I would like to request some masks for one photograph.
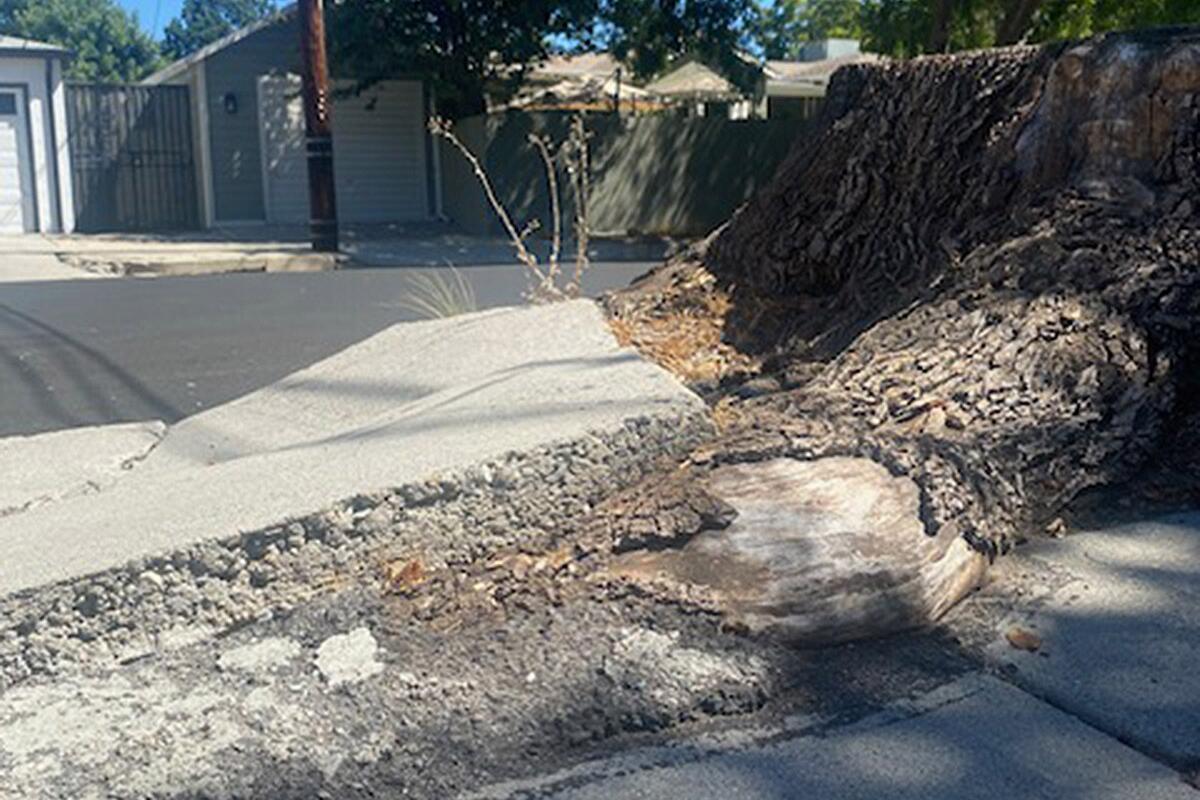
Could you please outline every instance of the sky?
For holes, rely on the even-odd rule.
[[[157,39],[161,37],[162,30],[170,21],[178,15],[184,0],[117,0],[121,5],[128,10],[137,14],[140,25]]]
[[[183,0],[119,0],[122,6],[137,14],[141,26],[156,38],[160,38],[163,27],[180,12]]]

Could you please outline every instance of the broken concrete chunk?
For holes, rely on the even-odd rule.
[[[680,549],[629,553],[617,558],[616,571],[630,579],[677,587],[684,596],[696,597],[696,590],[739,627],[775,633],[800,644],[817,645],[890,633],[931,623],[980,583],[987,561],[951,531],[929,537],[919,514],[919,489],[908,477],[892,475],[880,465],[866,458],[833,457],[809,461],[781,458],[763,462],[719,467],[710,476],[710,490],[738,512],[728,528],[701,532]]]
[[[330,637],[318,649],[316,660],[316,667],[330,686],[337,686],[361,682],[383,671],[383,664],[377,659],[378,643],[367,627],[359,627],[349,633]]]

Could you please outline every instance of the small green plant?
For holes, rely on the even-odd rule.
[[[399,301],[398,305],[429,319],[440,319],[478,311],[477,301],[473,288],[461,272],[451,265],[447,264],[447,271],[427,272],[417,273],[408,278],[408,293]]]

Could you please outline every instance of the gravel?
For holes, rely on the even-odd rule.
[[[350,584],[380,582],[383,564],[419,553],[433,568],[467,562],[506,547],[545,548],[604,495],[635,481],[661,463],[681,458],[710,432],[710,422],[699,412],[628,419],[621,429],[535,449],[378,494],[351,498],[326,510],[286,524],[222,540],[207,541],[86,578],[15,594],[0,601],[0,690],[35,675],[59,673],[79,665],[130,662],[279,612],[319,593]]]

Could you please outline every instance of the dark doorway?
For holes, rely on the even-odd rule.
[[[139,86],[72,84],[66,89],[77,231],[86,232],[141,232],[181,230],[200,228],[189,94],[186,86]]]

